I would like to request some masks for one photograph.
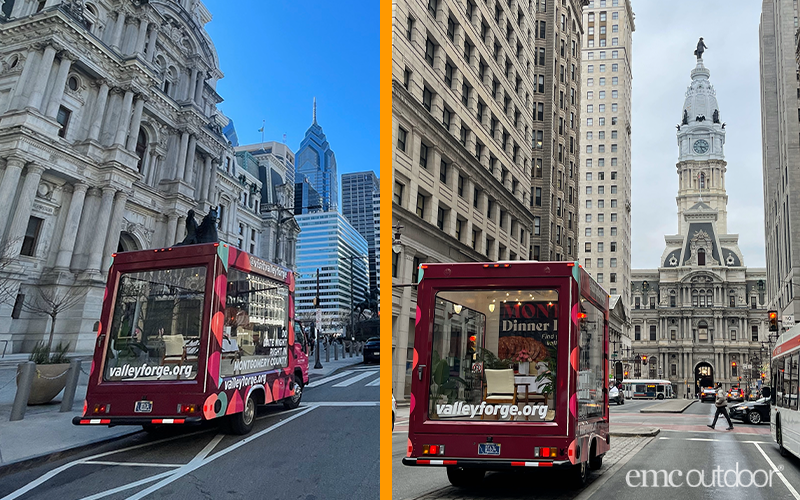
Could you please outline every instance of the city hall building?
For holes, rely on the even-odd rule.
[[[184,238],[187,213],[192,208],[200,219],[213,205],[219,208],[219,239],[258,253],[264,230],[276,216],[273,206],[291,207],[291,196],[271,177],[264,179],[238,166],[230,140],[222,132],[231,123],[215,107],[223,100],[214,89],[222,75],[216,50],[204,27],[212,18],[202,2],[187,0],[62,1],[6,0],[0,3],[0,176],[0,237],[3,259],[0,268],[0,348],[10,352],[28,351],[50,331],[48,318],[28,313],[22,306],[46,289],[61,294],[77,287],[85,292],[80,303],[57,315],[54,341],[70,342],[70,349],[84,352],[93,350],[107,271],[114,252],[169,246]],[[293,221],[285,221],[287,240],[295,240],[299,229]],[[276,255],[292,256],[294,252],[283,248]]]
[[[768,360],[766,341],[768,337],[765,288],[766,269],[747,269],[744,257],[738,246],[738,234],[728,234],[727,220],[726,163],[724,155],[725,131],[714,89],[709,80],[710,73],[699,56],[686,95],[677,136],[679,154],[676,171],[678,178],[678,234],[665,236],[666,247],[656,269],[633,270],[631,315],[632,333],[632,351],[623,352],[622,362],[628,378],[658,378],[670,380],[678,397],[695,394],[702,388],[721,381],[725,389],[738,384],[742,387],[759,386],[761,368]]]

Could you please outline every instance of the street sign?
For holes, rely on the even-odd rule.
[[[782,322],[784,326],[793,326],[794,324],[794,316],[792,315],[783,315],[782,318]]]

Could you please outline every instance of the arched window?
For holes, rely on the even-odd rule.
[[[676,307],[676,293],[673,289],[670,293],[670,307]]]
[[[143,164],[148,142],[146,132],[141,127],[139,130],[135,151],[136,154],[139,158],[137,165],[137,170],[142,173]]]
[[[701,320],[698,324],[698,341],[703,342],[707,342],[708,340],[708,326],[706,322]]]
[[[84,11],[85,26],[87,30],[91,32],[93,27],[96,23],[98,18],[97,11],[94,5],[90,4],[86,4]]]
[[[702,248],[698,250],[697,255],[698,265],[701,266],[705,266],[705,252]]]
[[[705,177],[704,173],[701,173],[700,176],[700,189],[704,189],[705,187]]]
[[[695,307],[699,306],[698,305],[698,294],[697,290],[694,290],[692,293],[692,305]]]

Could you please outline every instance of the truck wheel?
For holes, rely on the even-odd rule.
[[[245,402],[243,411],[232,415],[229,418],[229,426],[232,433],[239,435],[243,435],[248,433],[253,429],[256,413],[256,406],[252,396],[248,396]]]
[[[662,400],[664,399],[664,395],[663,394],[659,394],[657,397],[658,400]]]
[[[593,441],[592,445],[590,449],[590,453],[588,465],[590,470],[597,470],[602,467],[603,455],[596,455],[596,441]]]
[[[776,428],[776,439],[779,449],[780,455],[784,457],[788,456],[788,451],[783,447],[782,442],[782,431],[780,423],[780,420],[778,420]]]
[[[300,404],[302,396],[302,391],[303,387],[301,378],[295,374],[293,382],[294,386],[294,395],[289,398],[286,398],[283,403],[285,409],[289,410],[297,408]]]
[[[485,471],[481,469],[467,469],[451,466],[447,468],[447,473],[448,479],[453,486],[460,488],[464,488],[475,487],[481,484],[485,475]]]
[[[589,468],[587,462],[580,462],[580,463],[573,465],[570,472],[572,486],[576,489],[582,488],[586,483],[588,476],[589,472]]]

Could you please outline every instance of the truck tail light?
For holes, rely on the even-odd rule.
[[[557,447],[535,447],[534,450],[534,456],[540,458],[553,458],[557,456]]]
[[[93,412],[94,414],[103,413],[110,413],[110,404],[95,404],[93,408]]]
[[[444,455],[445,445],[423,445],[423,455]]]
[[[177,412],[180,413],[193,413],[197,411],[197,405],[193,404],[178,404],[177,408]]]

